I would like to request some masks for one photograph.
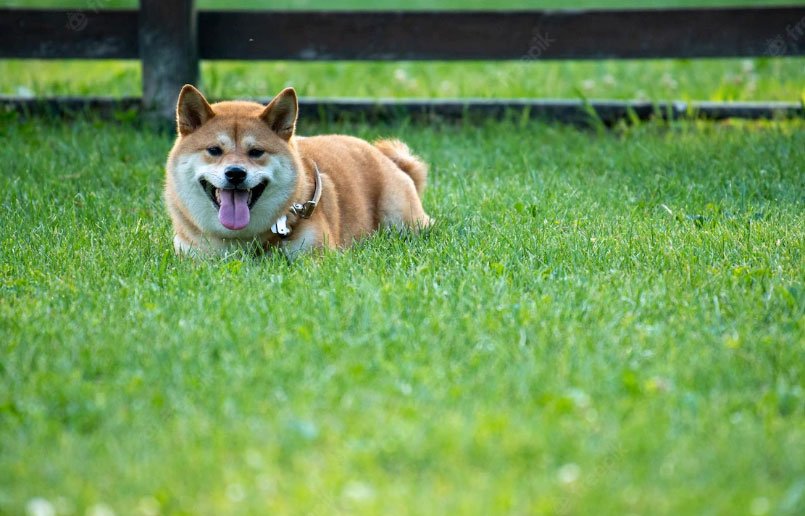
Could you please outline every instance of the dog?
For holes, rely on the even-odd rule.
[[[175,251],[180,254],[224,253],[239,245],[257,242],[262,249],[279,249],[292,259],[300,253],[323,248],[345,248],[382,227],[418,230],[431,226],[432,221],[423,208],[421,201],[427,178],[427,165],[399,140],[385,139],[372,144],[357,138],[343,135],[297,136],[298,99],[294,88],[285,88],[266,106],[250,101],[228,101],[211,104],[193,85],[185,85],[179,95],[176,111],[178,136],[167,160],[164,200],[173,224]]]

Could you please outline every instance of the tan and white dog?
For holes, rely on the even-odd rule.
[[[181,91],[177,106],[178,137],[167,161],[164,198],[175,230],[174,247],[177,253],[224,251],[240,243],[257,241],[263,248],[278,247],[291,257],[299,252],[322,247],[345,247],[383,226],[419,229],[430,225],[431,221],[422,208],[421,196],[426,184],[427,166],[399,140],[381,140],[373,145],[354,137],[339,135],[295,137],[298,108],[297,96],[292,88],[285,89],[266,106],[254,102],[232,101],[210,104],[196,88],[187,84]]]

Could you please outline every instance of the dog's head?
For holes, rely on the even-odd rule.
[[[292,143],[298,111],[296,92],[291,88],[285,89],[266,106],[256,103],[239,101],[210,104],[196,88],[187,84],[181,91],[177,106],[178,137],[168,161],[168,181],[172,183],[174,194],[186,209],[182,210],[204,232],[223,238],[250,238],[264,232],[275,220],[294,192],[298,178],[297,165]]]

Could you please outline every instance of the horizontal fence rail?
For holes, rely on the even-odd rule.
[[[0,57],[10,58],[62,59],[69,58],[92,59],[135,59],[139,57],[138,26],[138,12],[130,10],[106,10],[90,13],[62,10],[36,9],[0,9]]]
[[[805,107],[802,103],[786,102],[664,102],[601,100],[587,101],[564,99],[388,99],[310,98],[301,97],[299,101],[301,122],[323,120],[345,120],[379,122],[388,122],[409,118],[416,120],[443,120],[448,121],[514,117],[563,122],[580,125],[601,123],[610,126],[622,120],[677,119],[696,119],[719,120],[730,118],[763,119],[777,119],[805,117]],[[138,112],[141,108],[140,98],[64,97],[40,99],[0,96],[0,111],[14,111],[23,116],[56,116],[60,117],[87,114],[109,119],[126,118],[125,113]],[[271,100],[267,99],[255,99],[265,104]]]
[[[201,56],[210,59],[376,60],[475,60],[734,57],[767,55],[770,40],[785,31],[785,27],[805,19],[805,8],[761,9],[763,8],[724,9],[580,11],[396,12],[200,12],[199,23]],[[805,53],[805,37],[786,48],[791,55]]]
[[[197,11],[194,0],[140,0],[139,10],[0,9],[0,58],[83,59],[139,59],[142,63],[143,98],[139,100],[148,111],[170,119],[182,84],[198,82],[199,59],[228,60],[498,60],[676,58],[805,56],[805,6],[626,10],[438,11]],[[397,102],[393,110],[453,112],[466,109],[468,100],[457,100],[452,103]],[[476,102],[478,112],[494,112],[516,101]],[[763,108],[746,110],[729,108],[724,111],[750,115],[780,111]],[[551,102],[521,108],[554,114]],[[579,106],[556,105],[557,118],[578,110]],[[371,112],[361,104],[353,104],[358,111]],[[26,100],[18,99],[17,105],[30,107]],[[646,110],[636,103],[628,109]],[[626,107],[614,107],[616,113],[625,112]],[[348,102],[338,109],[354,106]]]
[[[789,55],[805,55],[805,7],[625,10],[527,11],[198,11],[198,46],[201,59],[365,60],[494,60],[743,57]],[[139,12],[135,10],[80,11],[31,9],[0,9],[0,58],[88,58],[133,59],[139,57],[138,28]]]

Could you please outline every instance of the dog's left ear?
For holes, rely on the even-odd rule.
[[[260,117],[270,128],[282,138],[287,141],[293,136],[298,113],[298,102],[296,93],[294,89],[289,87],[280,92],[266,107],[261,114]]]
[[[210,105],[201,92],[191,85],[187,84],[182,89],[178,99],[176,112],[178,131],[182,136],[186,136],[199,128],[207,121],[215,115]]]

